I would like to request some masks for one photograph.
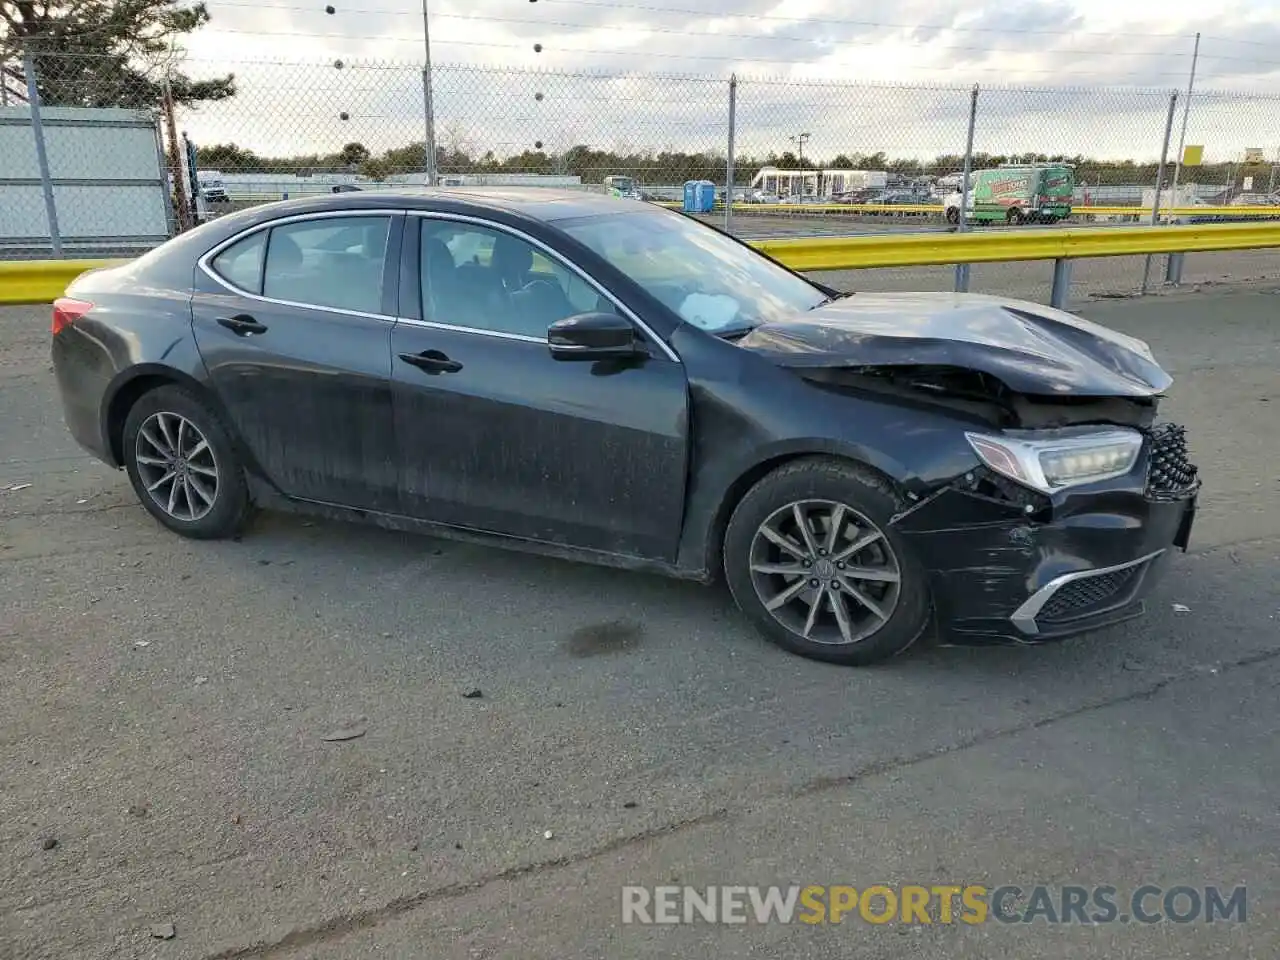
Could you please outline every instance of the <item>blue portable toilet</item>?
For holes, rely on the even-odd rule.
[[[713,211],[715,200],[715,184],[708,180],[691,180],[685,182],[683,196],[683,213],[708,213]]]
[[[716,198],[716,191],[715,184],[709,180],[703,180],[699,182],[698,196],[699,200],[699,212],[708,213],[713,212]]]
[[[684,213],[692,213],[697,212],[698,196],[698,189],[699,181],[693,180],[689,180],[684,183],[683,192],[683,204],[682,209]]]

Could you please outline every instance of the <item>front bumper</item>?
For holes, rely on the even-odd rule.
[[[1144,599],[1164,571],[1173,553],[1187,548],[1196,510],[1198,484],[1178,496],[1154,496],[1139,482],[1123,478],[1114,484],[1098,485],[1040,505],[1030,492],[1019,502],[1008,502],[973,484],[956,483],[900,517],[895,525],[914,546],[929,572],[940,640],[946,644],[1033,643],[1055,640],[1124,622],[1144,613]]]

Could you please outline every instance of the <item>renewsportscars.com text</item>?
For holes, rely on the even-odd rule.
[[[1247,922],[1247,888],[1139,885],[1124,893],[1117,886],[977,885],[932,884],[858,887],[843,885],[745,886],[629,886],[622,888],[622,921],[629,924],[719,923],[723,924],[772,923],[838,924],[848,920],[876,924],[1031,924],[1188,923]]]

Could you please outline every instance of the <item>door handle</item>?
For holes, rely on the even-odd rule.
[[[244,313],[229,317],[219,317],[215,319],[217,323],[242,336],[253,334],[259,334],[267,332],[268,328],[251,316]]]
[[[431,374],[459,372],[463,368],[463,364],[450,358],[442,352],[437,350],[428,350],[417,354],[406,353],[398,354],[401,360]]]

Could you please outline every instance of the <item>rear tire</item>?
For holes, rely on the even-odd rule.
[[[252,510],[243,468],[229,430],[206,402],[184,387],[169,385],[146,393],[135,402],[124,423],[122,450],[126,470],[140,502],[154,518],[171,531],[192,539],[219,539],[233,536],[242,530]]]
[[[792,652],[811,659],[851,666],[869,665],[899,655],[917,640],[929,622],[931,607],[924,570],[889,521],[903,506],[895,491],[883,478],[862,466],[846,461],[825,458],[797,460],[782,466],[756,483],[736,506],[725,532],[723,558],[726,579],[737,604],[769,640]]]

